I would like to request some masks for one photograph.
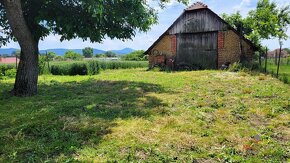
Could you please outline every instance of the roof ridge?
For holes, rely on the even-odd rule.
[[[199,1],[194,3],[193,4],[184,10],[188,11],[198,9],[204,8],[208,8],[209,7],[205,4]]]

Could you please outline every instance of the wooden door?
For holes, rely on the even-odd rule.
[[[185,34],[177,34],[177,48],[176,65],[186,65],[194,67],[192,68],[199,67],[202,69],[216,69],[217,67],[217,32],[211,32],[209,33]]]

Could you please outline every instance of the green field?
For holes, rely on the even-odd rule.
[[[290,64],[289,60],[288,63],[286,58],[283,58],[282,57],[280,66],[279,71],[279,77],[283,82],[283,78],[287,78],[288,79],[288,83],[290,83]],[[268,59],[267,64],[267,72],[271,74],[276,75],[277,71],[277,65],[275,63],[275,59]],[[261,67],[265,68],[265,61],[261,64],[264,65]]]
[[[37,96],[24,98],[10,97],[7,91],[11,90],[13,86],[13,79],[0,80],[0,92],[4,92],[0,97],[0,162],[142,162],[285,162],[289,162],[290,136],[290,87],[277,79],[262,74],[252,75],[245,73],[236,73],[221,71],[210,71],[176,72],[172,73],[147,71],[143,69],[121,69],[119,70],[106,70],[95,76],[60,76],[42,75],[39,79],[39,92]]]

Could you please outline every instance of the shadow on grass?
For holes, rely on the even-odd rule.
[[[41,83],[39,87],[39,93],[36,97],[22,98],[13,97],[1,99],[0,118],[0,162],[5,161],[15,161],[34,162],[47,161],[66,160],[73,157],[75,151],[83,146],[90,144],[96,145],[102,140],[103,136],[110,133],[110,128],[115,126],[114,119],[121,119],[136,118],[138,117],[147,118],[153,115],[167,113],[164,108],[167,104],[151,94],[158,93],[171,93],[165,91],[161,86],[149,83],[122,81],[105,81],[87,80],[89,81],[60,83],[56,81],[50,81],[45,83]]]

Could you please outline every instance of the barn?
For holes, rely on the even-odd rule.
[[[197,2],[184,10],[180,17],[153,43],[145,53],[149,56],[149,63],[150,67],[159,66],[165,66],[177,69],[181,67],[189,67],[193,69],[218,69],[222,67],[222,65],[237,62],[242,58],[246,60],[252,60],[256,48],[251,42],[241,35],[232,27],[204,4],[200,2]]]

